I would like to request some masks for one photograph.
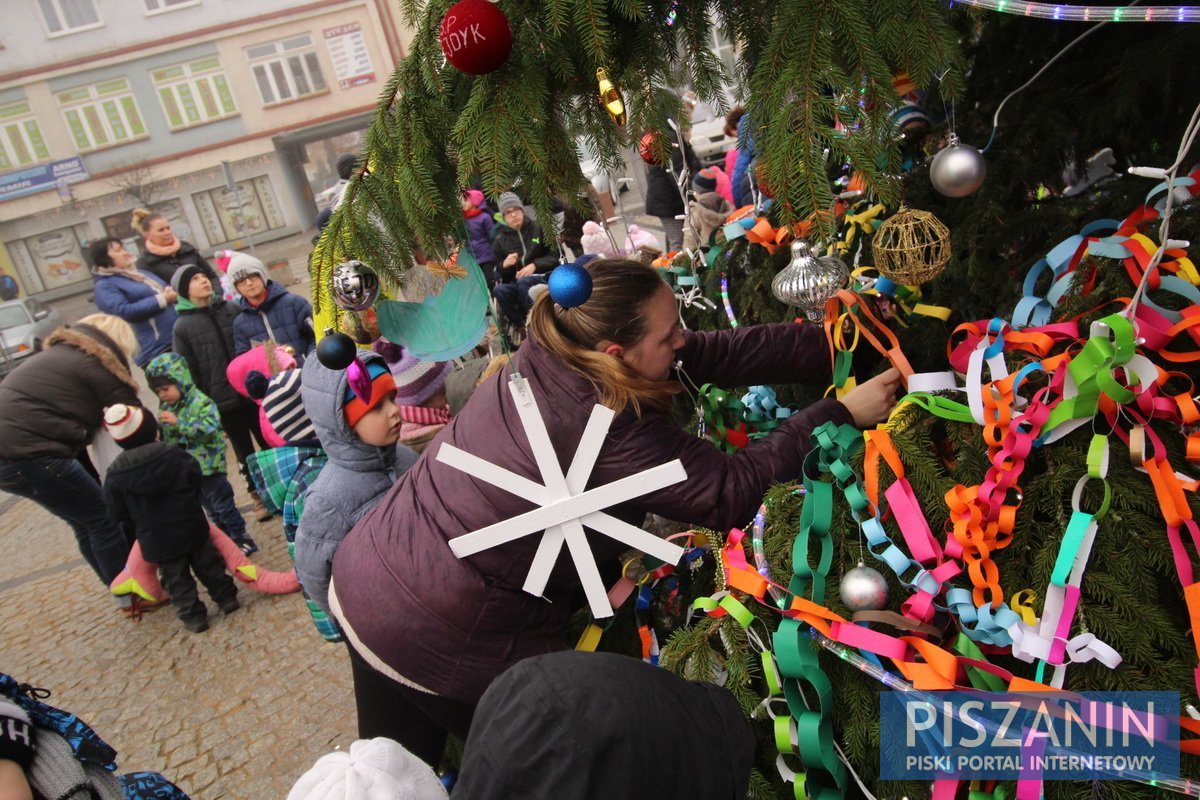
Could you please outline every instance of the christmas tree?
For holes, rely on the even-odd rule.
[[[966,570],[936,587],[937,604],[946,608],[949,588],[965,589],[975,610],[1005,608],[1036,629],[1076,513],[1093,517],[1096,527],[1068,636],[1092,635],[1120,656],[1071,664],[1061,685],[1070,689],[1147,689],[1179,691],[1185,702],[1197,702],[1192,673],[1197,661],[1178,553],[1167,530],[1185,529],[1195,510],[1186,437],[1196,421],[1186,407],[1198,377],[1192,361],[1163,358],[1162,351],[1189,353],[1187,329],[1153,345],[1122,340],[1111,315],[1128,306],[1149,260],[1078,242],[1046,323],[1076,322],[1076,334],[1031,342],[1006,325],[988,333],[987,319],[1012,320],[1022,296],[1047,297],[1047,278],[1022,286],[1029,268],[1096,219],[1118,219],[1121,240],[1146,235],[1143,257],[1160,244],[1152,181],[1125,176],[1080,190],[1089,157],[1108,146],[1118,173],[1131,164],[1165,166],[1176,161],[1198,77],[1187,26],[1104,24],[1074,45],[1017,95],[1011,95],[1088,28],[1054,22],[974,13],[933,2],[505,2],[513,47],[501,66],[476,78],[444,60],[439,32],[451,4],[405,2],[405,14],[418,30],[412,52],[386,86],[355,177],[312,256],[314,287],[320,301],[334,265],[355,256],[373,264],[391,287],[401,285],[418,252],[442,259],[461,238],[458,193],[475,176],[492,196],[516,186],[548,220],[552,196],[576,197],[584,184],[574,140],[583,135],[609,166],[647,130],[665,150],[679,99],[663,89],[687,84],[714,101],[722,78],[708,42],[716,25],[740,45],[737,72],[759,151],[758,181],[775,202],[763,216],[776,241],[721,231],[710,249],[676,263],[697,274],[717,307],[724,275],[731,315],[694,305],[685,311],[690,326],[705,328],[793,319],[797,312],[772,297],[770,282],[789,261],[788,234],[805,231],[820,252],[835,251],[857,267],[872,267],[877,227],[904,204],[935,213],[949,228],[953,258],[943,272],[918,290],[896,288],[893,328],[914,371],[965,370],[962,359],[947,364],[947,345],[1005,334],[1003,357],[1010,373],[1037,362],[1020,385],[983,380],[1000,398],[980,421],[961,391],[915,395],[868,446],[850,432],[826,430],[806,480],[772,489],[747,540],[711,532],[717,570],[694,572],[688,592],[700,598],[732,586],[734,601],[672,634],[661,663],[689,677],[723,681],[751,714],[774,689],[771,649],[799,652],[806,682],[789,684],[772,713],[819,722],[818,753],[787,756],[777,771],[773,722],[756,712],[763,737],[752,796],[791,796],[779,774],[794,769],[812,797],[855,794],[855,774],[869,790],[889,796],[928,796],[929,782],[879,782],[879,675],[863,669],[856,651],[808,637],[830,621],[818,615],[783,621],[790,596],[752,582],[760,567],[776,582],[849,621],[836,587],[861,560],[887,574],[893,613],[915,593],[874,558],[886,548],[865,538],[861,520],[873,518],[902,554],[918,560],[882,497],[903,479],[944,552],[956,534],[969,544],[990,536],[978,582]],[[916,636],[940,649],[985,660],[1021,679],[1048,683],[1064,658],[1019,659],[997,623],[992,630],[961,610],[919,615]],[[1086,424],[1054,441],[1020,451],[1019,479],[1009,480],[1017,440],[1065,423],[1061,372],[1091,344],[1113,381],[1074,411]],[[951,131],[984,150],[989,175],[976,193],[954,200],[933,191],[928,161]],[[1179,249],[1163,256],[1145,294],[1174,322],[1197,303],[1163,289],[1156,275],[1195,284],[1200,278]],[[923,111],[937,122],[927,136],[899,137],[894,118],[901,74],[925,90]],[[1047,797],[1157,797],[1163,789],[1131,782],[1042,784]],[[1191,186],[1180,186],[1170,238],[1187,240],[1197,231]],[[936,685],[937,678],[884,660],[875,669],[915,684]],[[867,194],[837,206],[838,179],[853,175]],[[1164,370],[1149,380],[1134,378],[1133,350]],[[967,669],[946,679],[1001,689],[982,670]],[[920,300],[951,309],[949,320],[909,313]],[[1002,506],[1012,506],[1011,523],[971,527],[973,509],[995,524]],[[595,75],[601,68],[619,95],[623,121]],[[895,628],[899,615],[871,626],[890,637],[915,632]],[[1012,786],[979,785],[971,791],[1011,797]],[[809,554],[830,563],[797,579]],[[729,570],[738,553],[756,563],[745,574]],[[1094,464],[1105,445],[1110,455],[1103,480]],[[1089,233],[1117,246],[1112,225]],[[959,322],[984,321],[984,326],[951,336]],[[891,443],[897,462],[873,456]],[[808,400],[780,386],[782,400]],[[1200,774],[1185,755],[1183,775]]]

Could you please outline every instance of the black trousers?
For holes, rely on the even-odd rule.
[[[250,492],[256,491],[249,477],[248,459],[255,451],[255,441],[261,449],[268,449],[268,445],[263,437],[259,424],[258,408],[247,400],[239,407],[229,410],[219,409],[221,424],[230,442],[239,465],[239,471]]]
[[[197,587],[192,572],[203,583],[213,601],[222,607],[236,599],[237,589],[232,578],[227,574],[224,561],[211,540],[206,539],[183,556],[158,563],[162,582],[180,619],[186,622],[205,620],[207,616],[207,609],[199,597]]]
[[[475,706],[418,691],[397,682],[374,670],[347,641],[351,661],[358,720],[359,739],[385,737],[395,740],[436,770],[449,734],[466,741]]]

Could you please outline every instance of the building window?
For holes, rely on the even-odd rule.
[[[184,7],[198,5],[201,0],[143,0],[147,15],[169,11]]]
[[[234,115],[237,109],[233,96],[219,62],[219,57],[213,56],[204,59],[152,71],[151,76],[155,84],[167,120],[172,129],[180,129]]]
[[[58,93],[57,99],[77,149],[81,152],[97,149],[142,138],[147,135],[141,116],[126,79],[120,78]]]
[[[310,35],[302,35],[247,48],[246,52],[263,104],[274,104],[326,91],[327,88]]]
[[[20,102],[0,106],[0,170],[7,170],[48,160],[50,155],[36,120],[33,116],[28,102]]]
[[[84,257],[82,244],[88,235],[87,226],[81,223],[73,226],[44,232],[27,238],[14,240],[6,243],[9,256],[27,294],[49,290],[72,284],[88,282],[92,279]]]
[[[38,4],[50,35],[64,34],[99,26],[101,22],[93,0],[38,0]]]
[[[284,227],[285,223],[269,178],[265,175],[237,182],[235,190],[222,187],[193,194],[192,198],[210,244],[230,242],[267,231]]]

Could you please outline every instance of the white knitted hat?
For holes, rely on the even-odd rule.
[[[448,795],[440,780],[430,767],[395,741],[383,737],[352,742],[348,752],[338,751],[324,755],[297,781],[287,796],[287,800],[415,800],[447,800]]]
[[[262,261],[255,257],[246,253],[236,252],[229,259],[226,273],[231,284],[236,286],[238,282],[253,275],[258,275],[265,282],[269,279],[265,266]]]
[[[154,441],[157,437],[158,427],[154,417],[138,406],[132,406],[118,403],[104,409],[104,426],[119,445],[127,449]]]

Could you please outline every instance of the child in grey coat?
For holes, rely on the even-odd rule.
[[[328,598],[333,558],[340,543],[358,520],[364,516],[418,458],[413,450],[398,443],[402,421],[396,401],[396,385],[384,359],[374,353],[360,353],[371,380],[371,395],[366,403],[350,387],[346,371],[326,369],[315,357],[306,361],[301,372],[303,404],[329,460],[308,492],[303,513],[295,538],[295,559],[298,578],[307,594],[327,615],[331,615]]]

